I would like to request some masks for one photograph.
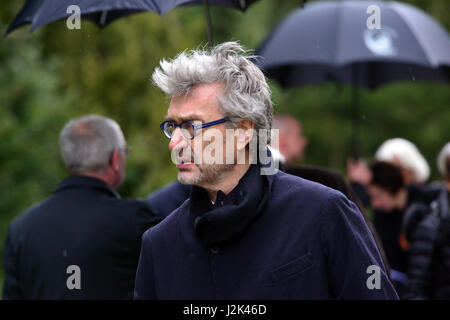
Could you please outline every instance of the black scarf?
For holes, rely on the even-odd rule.
[[[191,198],[190,211],[194,221],[194,229],[205,245],[213,245],[225,243],[243,234],[251,223],[264,208],[269,197],[268,192],[268,184],[267,177],[260,174],[261,167],[253,163],[241,179],[236,187],[226,196],[222,191],[218,191],[215,204],[213,205],[210,200],[206,190],[200,187],[193,186],[191,193]]]

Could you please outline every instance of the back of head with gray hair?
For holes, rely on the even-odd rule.
[[[114,120],[98,115],[87,115],[70,121],[64,127],[60,135],[60,145],[62,158],[68,170],[72,173],[79,173],[88,172],[97,173],[102,171],[108,167],[112,151],[116,149],[120,149],[125,147],[125,139],[119,125]]]
[[[450,179],[450,142],[449,142],[444,145],[444,146],[439,153],[437,159],[437,164],[439,171],[439,172],[444,179]]]
[[[184,94],[188,94],[193,87],[198,84],[221,82],[225,84],[224,96],[219,98],[219,107],[225,115],[234,123],[244,120],[249,120],[253,122],[256,129],[271,129],[273,116],[273,108],[270,95],[270,89],[262,72],[251,60],[254,56],[248,55],[246,49],[236,42],[226,42],[215,47],[210,50],[199,49],[181,53],[171,61],[163,60],[153,74],[153,81],[162,91],[171,96],[178,96]],[[267,142],[270,142],[270,130],[267,134]]]

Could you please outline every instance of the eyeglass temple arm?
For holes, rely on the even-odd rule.
[[[229,120],[228,118],[221,118],[223,119],[216,120],[205,124],[197,125],[196,128],[204,128],[208,127],[221,123],[225,122]]]

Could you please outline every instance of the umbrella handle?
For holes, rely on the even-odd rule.
[[[359,89],[358,85],[359,69],[357,64],[352,67],[352,81],[353,83],[351,95],[351,111],[352,115],[351,119],[352,125],[351,135],[352,147],[351,145],[352,151],[352,155],[354,159],[358,160],[360,156],[359,136],[360,132],[359,128],[360,124],[359,103]]]
[[[205,11],[206,27],[207,32],[208,42],[210,46],[213,46],[213,42],[212,27],[211,19],[210,15],[209,4],[208,0],[203,0],[204,10]]]

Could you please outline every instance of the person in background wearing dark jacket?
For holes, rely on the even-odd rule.
[[[269,87],[262,72],[251,61],[244,48],[234,41],[218,45],[210,51],[198,50],[182,53],[170,61],[163,60],[152,76],[155,84],[172,97],[167,116],[161,127],[170,141],[169,146],[176,161],[179,182],[192,185],[190,198],[155,227],[144,233],[135,286],[135,299],[398,299],[397,294],[389,280],[373,238],[355,204],[348,200],[342,193],[319,184],[275,170],[266,170],[267,145],[270,139],[273,111]],[[212,154],[211,148],[218,155],[216,162],[198,161],[207,154]],[[260,151],[251,152],[251,145],[256,142]],[[221,156],[218,150],[227,150]],[[202,138],[214,134],[212,139]]]
[[[428,201],[425,192],[414,186],[406,186],[400,169],[396,166],[390,163],[381,161],[376,161],[371,166],[371,180],[368,189],[373,210],[373,222],[377,233],[381,240],[389,263],[392,269],[391,274],[392,278],[401,298],[404,284],[406,280],[406,273],[408,262],[408,243],[402,231],[402,223],[405,210],[413,203],[419,201]]]
[[[62,181],[54,193],[48,198],[32,207],[13,221],[9,227],[4,254],[5,281],[3,291],[3,299],[132,299],[134,282],[143,232],[160,221],[148,208],[145,202],[139,200],[121,199],[116,190],[124,181],[128,147],[119,125],[113,120],[97,115],[89,115],[70,121],[63,129],[60,136],[61,155],[71,176]]]
[[[443,179],[443,187],[440,196],[440,202],[438,208],[441,220],[441,222],[438,230],[438,234],[434,264],[437,270],[436,277],[433,282],[436,284],[434,298],[437,299],[445,299],[450,300],[450,141],[441,150],[438,156],[438,165],[439,171]]]
[[[442,183],[439,183],[434,186],[437,192],[436,198],[429,206],[427,203],[419,202],[414,203],[408,210],[407,215],[404,220],[404,228],[410,242],[411,242],[409,258],[408,275],[408,279],[405,290],[405,299],[450,299],[450,179],[450,141],[442,149],[438,156],[437,163],[439,171],[443,179]]]

